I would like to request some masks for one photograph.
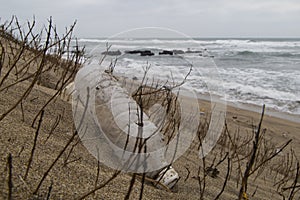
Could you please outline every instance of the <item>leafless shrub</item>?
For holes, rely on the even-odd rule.
[[[84,49],[79,48],[77,41],[75,41],[75,49],[71,51],[71,42],[73,38],[72,34],[76,23],[74,23],[62,38],[59,37],[55,27],[53,26],[52,19],[49,20],[49,25],[46,29],[46,40],[42,42],[43,32],[37,34],[34,33],[35,21],[27,23],[27,29],[21,27],[17,18],[13,17],[9,23],[3,25],[3,30],[1,32],[1,36],[12,42],[7,43],[5,48],[1,45],[2,49],[1,58],[1,63],[7,63],[6,66],[7,70],[0,81],[0,92],[2,92],[17,84],[21,83],[25,81],[30,81],[31,83],[20,98],[16,102],[13,106],[3,113],[0,117],[0,121],[12,111],[20,104],[22,105],[23,100],[31,93],[33,87],[37,85],[43,85],[51,87],[57,91],[44,105],[36,115],[32,123],[32,127],[42,110],[59,95],[67,84],[73,80],[82,62],[82,57],[84,53]],[[9,77],[15,77],[15,81],[10,84],[3,85]],[[36,63],[37,67],[33,67],[33,63]],[[15,72],[12,76],[11,72],[14,70]],[[51,76],[53,80],[49,79]],[[65,57],[64,54],[68,54]]]
[[[38,136],[40,131],[40,128],[42,124],[44,113],[44,109],[41,113],[40,119],[38,123],[38,126],[36,130],[34,139],[33,144],[33,146],[31,151],[30,158],[29,158],[26,170],[24,177],[24,180],[26,180],[30,169],[34,154],[37,143]]]
[[[81,159],[80,157],[72,159],[72,154],[80,142],[78,134],[74,131],[53,161],[49,165],[37,182],[31,183],[36,186],[33,190],[25,181],[29,179],[33,162],[39,134],[42,134],[43,116],[47,111],[48,106],[57,99],[67,85],[72,82],[83,61],[84,49],[79,47],[77,40],[73,40],[74,23],[61,38],[59,35],[50,17],[48,24],[42,32],[35,33],[35,20],[26,23],[23,28],[15,16],[9,21],[0,26],[0,91],[1,95],[21,83],[28,82],[28,86],[9,108],[1,112],[0,122],[20,105],[23,122],[26,117],[23,106],[28,102],[28,97],[36,87],[43,86],[54,89],[54,93],[47,99],[34,115],[31,124],[33,128],[36,121],[40,117],[36,130],[24,177],[18,176],[33,197],[41,192],[41,188],[52,169],[57,165],[58,161],[62,158],[64,167]],[[226,123],[224,131],[211,155],[212,159],[203,157],[199,162],[197,178],[199,186],[200,199],[204,199],[209,187],[208,182],[209,178],[217,178],[223,176],[221,186],[215,195],[215,199],[222,199],[222,195],[232,181],[236,181],[236,185],[239,190],[238,198],[242,199],[245,195],[249,196],[249,187],[254,186],[253,198],[259,186],[254,185],[256,180],[264,176],[267,171],[274,176],[273,181],[279,195],[284,199],[293,199],[300,190],[299,179],[299,163],[294,151],[282,154],[286,147],[290,145],[291,139],[280,145],[269,142],[265,136],[267,130],[262,127],[264,112],[264,106],[258,127],[253,126],[253,133],[243,133],[238,129],[234,132],[230,132]],[[182,83],[176,84],[153,82],[155,81],[146,79],[147,67],[142,82],[132,95],[140,107],[138,125],[143,126],[143,113],[150,114],[149,110],[154,103],[160,103],[166,110],[167,115],[163,122],[158,124],[160,131],[164,134],[167,145],[173,137],[180,124],[180,111],[177,96],[172,90],[182,85],[192,70],[188,72]],[[135,185],[138,179],[141,183],[139,199],[143,199],[144,185],[147,181],[160,186],[170,192],[172,192],[158,181],[148,177],[144,174],[133,174],[124,198],[129,200]],[[100,163],[98,162],[96,178],[93,188],[82,195],[77,199],[84,199],[105,187],[122,172],[117,171],[105,181],[99,184],[100,174]],[[200,149],[209,127],[210,116],[207,112],[205,119],[201,119],[197,136],[198,142],[194,142],[191,148]],[[7,184],[8,188],[8,199],[12,199],[13,186],[13,169],[12,157],[10,153],[7,158],[8,174]],[[44,145],[61,122],[63,114],[59,114],[50,126],[47,139],[44,141]],[[133,145],[137,152],[144,152],[147,140],[136,140]],[[109,67],[106,72],[112,75],[116,66],[117,59]],[[48,188],[46,199],[50,198],[53,187],[53,181]],[[226,173],[219,174],[221,166],[226,166]],[[185,182],[189,179],[191,172],[189,168],[185,167],[188,173]],[[72,48],[72,40],[75,44],[75,48]],[[23,146],[18,156],[19,157],[24,148]],[[233,171],[236,171],[237,177],[235,177]],[[3,38],[8,41],[4,42]],[[248,184],[250,180],[252,184]]]
[[[12,162],[12,156],[9,152],[9,154],[7,158],[8,175],[8,199],[11,200],[12,198],[12,188],[13,190],[12,174],[13,173],[12,170],[13,165]]]
[[[31,165],[34,158],[34,154],[38,140],[38,136],[42,129],[42,124],[44,113],[49,104],[53,102],[67,84],[73,80],[83,60],[84,49],[79,48],[77,41],[75,41],[75,48],[73,51],[71,42],[73,38],[72,34],[75,26],[75,22],[70,28],[66,30],[66,34],[61,37],[58,34],[54,26],[51,17],[48,22],[48,26],[42,32],[35,33],[35,20],[28,22],[25,26],[21,26],[17,18],[13,16],[10,21],[1,25],[0,32],[0,93],[4,93],[15,86],[25,82],[29,83],[27,87],[21,95],[13,103],[13,105],[6,110],[1,110],[0,121],[1,121],[21,104],[22,119],[27,118],[24,113],[23,105],[28,103],[27,98],[38,85],[47,86],[56,90],[38,111],[33,119],[32,126],[35,124],[36,119],[40,116],[40,120],[36,129],[33,145],[24,177],[19,177],[25,182],[30,172]],[[50,165],[37,185],[35,190],[30,192],[35,195],[38,194],[40,188],[48,174],[72,142],[74,138],[77,135],[75,131],[72,136],[53,162]],[[60,122],[61,117],[58,117],[50,130],[49,137]],[[49,199],[52,188],[52,184],[47,194]],[[11,197],[11,193],[9,193],[9,198]],[[10,175],[9,181],[12,180]],[[64,56],[65,52],[68,55]]]

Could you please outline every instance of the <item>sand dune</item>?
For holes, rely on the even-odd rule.
[[[30,126],[37,113],[42,107],[57,91],[53,87],[55,80],[55,72],[51,71],[46,73],[40,84],[35,86],[27,97],[22,101],[22,105],[17,106],[13,111],[0,121],[0,142],[1,156],[0,167],[1,171],[0,180],[0,198],[7,198],[8,192],[8,174],[7,159],[8,155],[12,154],[12,177],[13,187],[12,194],[15,199],[25,199],[32,198],[32,193],[37,186],[43,175],[56,158],[72,136],[73,130],[72,110],[70,101],[65,101],[57,97],[46,107],[39,132],[32,164],[26,181],[23,176],[26,170],[37,128],[38,121],[37,119],[34,128]],[[51,185],[50,199],[76,199],[94,188],[98,173],[97,185],[102,184],[112,176],[114,171],[103,164],[98,165],[97,160],[90,155],[77,136],[69,146],[49,173],[38,192],[39,198],[45,198],[48,194]],[[275,169],[284,170],[286,159],[291,147],[297,157],[300,153],[300,124],[286,119],[265,115],[262,125],[262,129],[266,129],[265,140],[274,151],[290,139],[292,139],[290,146],[265,166],[264,171],[254,181],[255,175],[251,176],[248,182],[248,193],[249,199],[282,199],[273,183],[280,180],[280,174],[276,176]],[[142,199],[199,199],[201,192],[198,179],[203,180],[203,160],[199,159],[199,140],[196,138],[189,150],[173,164],[173,165],[181,177],[174,192],[170,192],[154,187],[151,183],[146,181]],[[260,120],[260,113],[250,111],[227,105],[226,120],[228,131],[233,137],[238,135],[244,138],[251,137]],[[219,143],[206,158],[206,167],[219,160],[228,152],[232,158],[230,177],[226,185],[225,190],[220,199],[237,199],[240,185],[237,160],[233,158],[234,153],[221,141],[226,137],[222,135]],[[131,175],[122,173],[104,187],[100,189],[94,194],[89,196],[88,199],[124,199],[130,185]],[[14,105],[31,83],[30,79],[14,85],[0,92],[0,115]],[[214,199],[221,190],[227,171],[227,162],[226,160],[216,167],[219,172],[216,177],[206,176],[206,186],[203,199]],[[212,110],[211,102],[199,99],[200,112],[209,120]],[[130,198],[135,199],[140,196],[141,181],[137,180],[134,184]],[[247,153],[252,144],[251,142],[241,153],[240,158],[241,169],[245,169],[247,160],[243,160],[243,152]],[[8,85],[16,82],[16,76],[12,73],[0,87],[1,89]],[[4,63],[2,69],[0,79],[9,71],[8,64]],[[1,43],[5,45],[10,42],[1,37]],[[32,57],[33,53],[27,52],[26,57]],[[35,66],[34,62],[29,69],[34,71]],[[290,186],[294,177],[289,177]],[[17,67],[21,67],[25,63],[20,62]],[[207,128],[203,123],[202,132]],[[289,189],[283,194],[288,195]],[[292,166],[295,170],[295,160]],[[299,192],[294,198],[299,198]],[[58,123],[54,130],[53,126]],[[261,147],[262,152],[265,147]]]

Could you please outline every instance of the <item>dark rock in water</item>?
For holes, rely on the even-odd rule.
[[[140,54],[142,56],[152,56],[155,54],[149,50],[133,50],[131,51],[125,51],[126,54]]]
[[[173,53],[176,54],[184,54],[184,51],[182,50],[173,50]]]
[[[159,55],[173,55],[173,51],[164,50],[161,52],[159,52]]]
[[[133,50],[131,51],[125,51],[126,54],[139,54],[144,51],[140,50]]]
[[[144,50],[146,51],[141,51],[140,54],[142,56],[152,56],[155,54],[149,50]]]
[[[115,51],[108,51],[102,52],[103,55],[116,56],[121,55],[121,51],[119,50]]]

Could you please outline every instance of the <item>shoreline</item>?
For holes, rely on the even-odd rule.
[[[285,112],[278,111],[272,108],[266,106],[265,112],[265,116],[273,117],[284,120],[291,121],[291,122],[300,124],[300,115],[293,114]],[[242,110],[252,112],[261,114],[262,108],[263,105],[260,106],[258,105],[246,103],[243,103],[226,101],[225,100],[227,108],[228,106],[230,107]],[[224,100],[222,100],[218,97],[214,97],[211,98],[209,94],[203,94],[197,93],[197,96],[198,100],[203,101],[211,102],[224,103]]]
[[[292,114],[285,112],[281,112],[274,109],[266,106],[265,113],[266,116],[273,117],[289,121],[300,124],[300,116],[298,115]],[[227,102],[227,104],[233,107],[240,108],[240,109],[248,111],[257,113],[261,113],[262,109],[262,106],[255,105],[244,103],[237,103]]]
[[[289,121],[298,124],[300,124],[300,115],[288,113],[286,112],[282,112],[266,106],[265,109],[265,116],[272,117],[279,119]],[[227,108],[231,108],[246,111],[251,113],[255,113],[260,115],[262,111],[262,104],[261,106],[253,104],[225,101],[226,110]],[[214,95],[214,96],[209,95],[211,94],[202,94],[198,92],[194,91],[194,95],[182,95],[188,98],[194,98],[193,96],[195,95],[198,101],[202,102],[205,101],[205,102],[210,104],[212,102],[220,103],[224,104],[224,100],[219,96]],[[121,79],[120,80],[121,85],[123,84],[127,85],[127,90],[131,90],[133,85],[135,87],[140,84],[138,80],[131,80],[133,79],[127,77],[123,74],[116,74],[116,76]],[[205,109],[205,110],[209,110],[206,104]],[[200,104],[199,105],[201,108]]]
[[[269,108],[265,108],[265,112],[263,118],[262,125],[263,129],[267,130],[266,134],[269,140],[278,145],[282,144],[285,141],[292,140],[292,146],[297,154],[300,153],[300,141],[299,137],[300,129],[300,117],[293,115],[281,112],[277,112]],[[229,131],[233,133],[237,131],[242,134],[246,134],[255,131],[258,124],[261,118],[262,106],[253,105],[245,104],[237,104],[226,102],[226,121]],[[204,95],[198,94],[197,97],[200,108],[200,112],[202,111],[209,115],[211,111],[212,107],[212,102],[208,95]],[[218,103],[223,103],[220,99]]]

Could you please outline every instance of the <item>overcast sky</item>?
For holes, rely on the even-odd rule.
[[[46,24],[48,16],[52,16],[54,21],[59,29],[64,30],[64,27],[71,25],[77,19],[77,27],[74,35],[81,37],[106,37],[133,28],[155,26],[170,28],[194,37],[296,37],[300,38],[300,0],[146,0],[51,0],[47,1],[43,0],[0,0],[0,12],[1,22],[11,18],[12,15],[16,15],[21,21],[32,19],[33,14],[40,24]]]

